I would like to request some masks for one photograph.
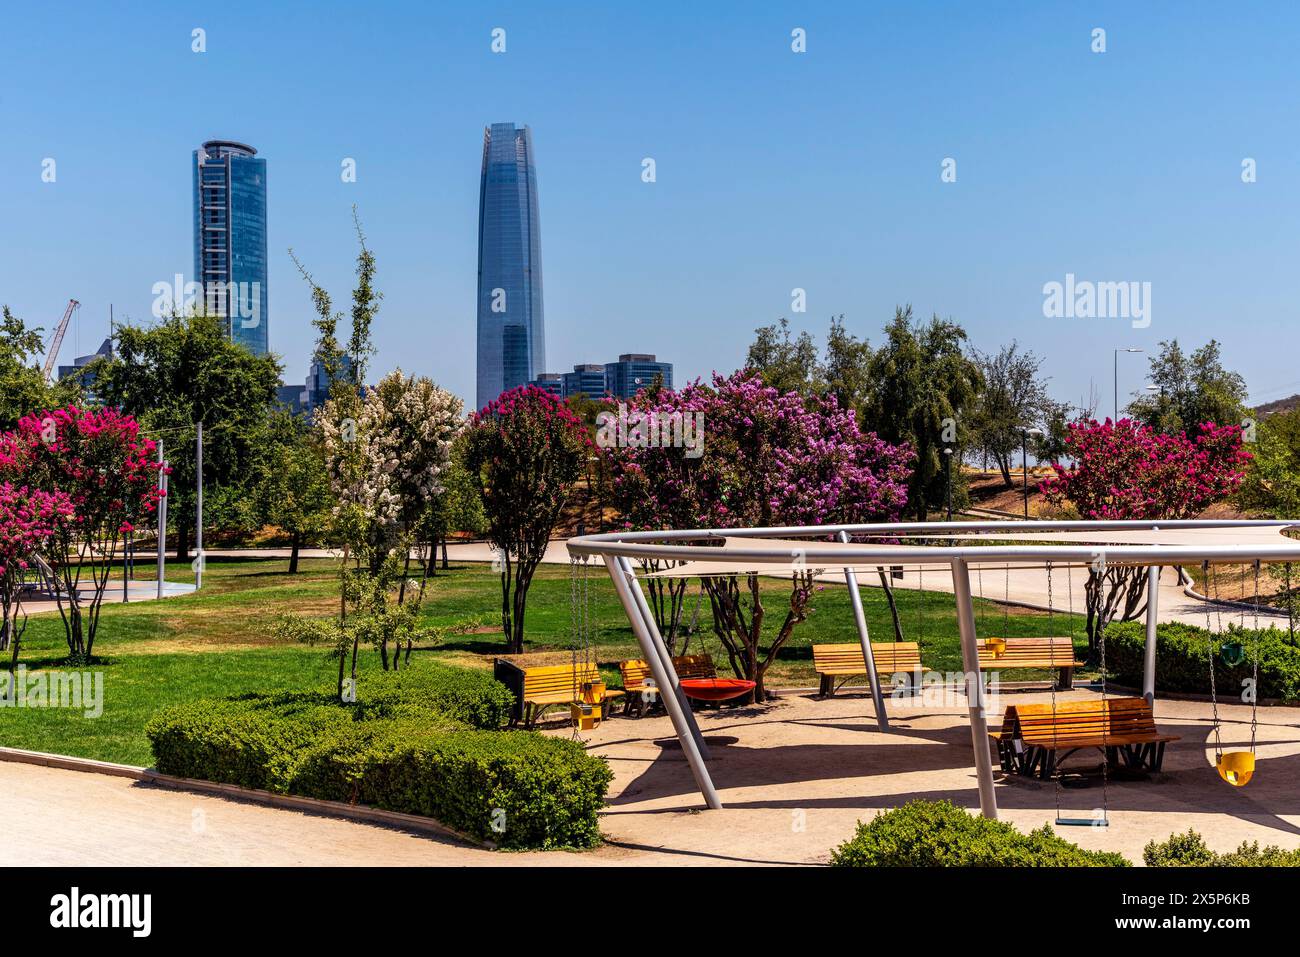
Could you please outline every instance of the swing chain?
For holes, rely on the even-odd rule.
[[[1256,559],[1254,563],[1254,626],[1255,630],[1254,653],[1252,657],[1252,682],[1251,686],[1252,698],[1251,731],[1251,741],[1250,748],[1252,755],[1256,748],[1258,697],[1259,699],[1258,676],[1260,652],[1259,595],[1260,560]]]
[[[1207,647],[1209,667],[1209,678],[1213,725],[1215,733],[1215,751],[1217,764],[1222,755],[1221,737],[1219,717],[1217,706],[1217,694],[1215,670],[1215,651],[1213,637],[1213,624],[1210,597],[1211,597],[1211,580],[1210,563],[1206,560],[1202,565],[1202,569],[1205,580]]]

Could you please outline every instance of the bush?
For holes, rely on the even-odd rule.
[[[469,835],[513,848],[590,847],[600,839],[597,816],[612,774],[604,761],[587,755],[577,743],[520,731],[478,730],[498,727],[513,704],[513,695],[489,677],[450,668],[422,668],[366,679],[359,685],[357,705],[342,704],[329,692],[261,694],[195,702],[159,711],[146,726],[158,772],[304,796],[361,803],[392,810],[430,816]]]
[[[860,823],[854,836],[832,852],[831,865],[846,867],[894,866],[913,867],[1056,867],[1065,866],[1114,867],[1130,866],[1120,854],[1085,850],[1059,837],[1047,825],[1026,835],[1006,823],[975,816],[947,801],[916,801],[880,814],[867,824]]]
[[[1233,853],[1219,854],[1211,850],[1197,832],[1189,829],[1185,834],[1174,834],[1164,843],[1150,842],[1144,847],[1143,860],[1149,867],[1300,867],[1300,850],[1288,851],[1272,844],[1261,848],[1258,842],[1242,843]]]
[[[1225,698],[1238,698],[1242,690],[1242,680],[1251,676],[1252,658],[1259,655],[1258,692],[1260,697],[1291,701],[1300,700],[1300,649],[1287,643],[1287,633],[1276,628],[1244,630],[1231,625],[1225,634],[1214,634],[1201,627],[1175,622],[1160,624],[1157,629],[1156,687],[1158,691],[1209,694],[1208,641],[1214,641],[1215,686]],[[1123,622],[1107,626],[1106,634],[1107,669],[1118,682],[1134,686],[1141,686],[1145,644],[1145,626],[1139,622]],[[1224,641],[1241,641],[1245,646],[1249,659],[1234,667],[1226,664],[1217,650]]]

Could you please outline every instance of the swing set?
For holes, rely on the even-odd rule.
[[[815,568],[819,573],[842,572],[849,586],[863,658],[881,732],[890,731],[854,573],[904,565],[918,569],[918,637],[923,641],[924,608],[938,597],[921,590],[926,568],[950,572],[964,669],[967,707],[981,814],[992,819],[998,816],[990,742],[982,668],[1010,666],[1017,641],[1045,641],[1008,636],[1011,568],[1044,568],[1047,574],[1048,631],[1055,630],[1054,572],[1087,566],[1145,568],[1147,575],[1146,634],[1141,698],[1113,698],[1106,687],[1106,620],[1096,624],[1099,678],[1086,688],[1100,693],[1100,699],[1058,703],[1055,683],[1050,709],[1035,705],[1020,708],[1049,710],[1051,717],[1039,748],[1054,773],[1060,766],[1056,754],[1096,748],[1103,753],[1101,817],[1072,818],[1061,809],[1061,789],[1077,782],[1077,776],[1056,775],[1057,822],[1063,824],[1107,825],[1108,787],[1111,767],[1157,769],[1168,736],[1157,733],[1150,717],[1155,694],[1159,568],[1202,565],[1207,577],[1207,599],[1217,598],[1214,565],[1254,565],[1257,623],[1260,563],[1284,564],[1289,585],[1290,563],[1300,560],[1300,542],[1283,534],[1297,521],[1215,520],[1166,521],[1066,521],[914,522],[749,529],[618,532],[576,537],[567,543],[571,557],[585,569],[592,558],[602,560],[652,673],[662,700],[703,799],[710,809],[723,806],[708,767],[709,753],[686,699],[723,700],[751,692],[754,683],[739,679],[677,677],[632,563],[656,561],[668,564],[656,577],[711,577],[754,573],[781,577]],[[1255,773],[1259,644],[1211,630],[1206,649],[1210,669],[1216,770],[1227,784],[1244,787]],[[1215,669],[1238,667],[1250,661],[1251,736],[1248,750],[1223,750]],[[1003,635],[989,636],[977,627],[972,576],[982,585],[985,567],[1005,571]],[[575,667],[592,659],[588,619],[575,637]],[[1078,712],[1085,735],[1056,716]],[[584,688],[574,688],[579,722]],[[1071,599],[1069,643],[1073,643],[1074,619]],[[1206,602],[1207,626],[1212,623],[1213,606]]]

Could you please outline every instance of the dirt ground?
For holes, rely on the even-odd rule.
[[[607,758],[616,775],[602,823],[608,844],[591,853],[493,853],[441,838],[133,783],[128,779],[14,764],[0,764],[0,815],[6,822],[6,841],[0,843],[0,865],[238,865],[630,865],[824,864],[834,846],[851,835],[857,821],[916,797],[947,798],[971,810],[978,807],[964,699],[953,694],[889,701],[890,733],[877,731],[869,698],[852,694],[824,701],[790,692],[763,710],[726,709],[699,712],[699,722],[714,754],[709,767],[726,808],[706,812],[666,716],[610,720],[583,737],[591,751]],[[1144,780],[1111,781],[1104,795],[1111,826],[1059,828],[1061,834],[1085,847],[1119,851],[1139,863],[1144,843],[1195,827],[1216,850],[1231,850],[1244,840],[1300,847],[1300,709],[1260,708],[1258,770],[1248,788],[1233,788],[1221,782],[1212,766],[1210,707],[1200,702],[1157,701],[1157,717],[1163,731],[1182,736],[1167,751],[1163,774]],[[1057,789],[1050,784],[1006,780],[998,773],[997,795],[1002,818],[1026,830],[1054,820]],[[1063,816],[1090,817],[1104,804],[1098,782],[1089,788],[1059,791]],[[1249,708],[1220,706],[1224,747],[1238,747],[1249,740]],[[1006,703],[1048,700],[1045,693],[1006,692],[990,707],[996,721]],[[1077,755],[1070,763],[1089,764],[1093,759]]]

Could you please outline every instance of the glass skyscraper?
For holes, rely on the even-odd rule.
[[[544,323],[537,180],[530,127],[504,123],[485,128],[480,196],[477,320],[477,408],[481,408],[504,391],[530,382],[545,369]]]
[[[194,255],[195,280],[202,285],[203,311],[224,318],[231,338],[259,356],[268,353],[266,160],[257,158],[252,147],[232,141],[216,140],[205,142],[193,155]]]

